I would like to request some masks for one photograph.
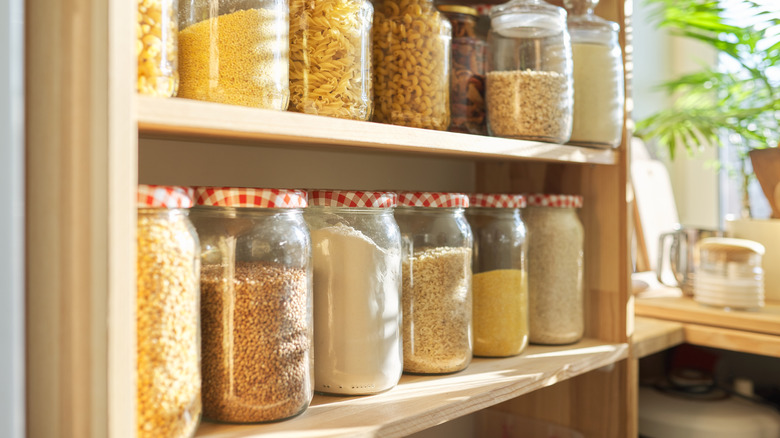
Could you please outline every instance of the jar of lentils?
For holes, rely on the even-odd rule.
[[[201,413],[201,381],[199,355],[198,319],[199,307],[199,242],[188,216],[188,210],[192,205],[192,189],[182,187],[139,185],[137,192],[138,215],[137,228],[137,298],[136,302],[137,358],[137,421],[136,436],[146,438],[188,438],[194,435]]]
[[[527,196],[527,206],[522,213],[528,229],[528,269],[529,317],[530,324],[529,339],[531,343],[555,345],[575,343],[582,338],[584,329],[583,290],[583,252],[584,232],[576,210],[582,207],[583,197],[574,195],[546,194],[536,194]]]
[[[163,97],[171,97],[176,95],[179,83],[178,68],[178,0],[137,0],[138,6],[136,36],[137,34],[136,53],[138,62],[137,71],[137,85],[136,89],[140,94]]]
[[[440,374],[456,372],[466,368],[472,359],[472,300],[471,277],[472,234],[464,213],[470,202],[466,194],[426,192],[404,192],[399,194],[399,206],[396,210],[395,215],[404,241],[405,255],[403,262],[403,309],[404,371],[409,373],[428,374]]]
[[[312,351],[312,298],[311,241],[303,216],[306,199],[305,191],[273,189],[199,187],[195,189],[196,205],[192,212],[192,219],[200,238],[202,268],[201,281],[202,360],[204,417],[217,422],[244,423],[270,422],[291,417],[305,411],[313,396]]]

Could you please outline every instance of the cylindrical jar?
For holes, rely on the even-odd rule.
[[[179,15],[179,97],[259,108],[279,110],[287,109],[289,98],[288,60],[289,37],[289,12],[287,0],[181,0]]]
[[[397,384],[402,374],[401,313],[400,304],[401,282],[401,237],[392,212],[398,199],[396,193],[335,190],[313,190],[309,192],[310,206],[305,213],[313,241],[315,348],[315,390],[325,394],[356,395],[375,394],[392,388]]]
[[[523,211],[523,217],[528,230],[528,256],[529,330],[529,339],[530,343],[555,345],[575,343],[582,338],[584,330],[583,285],[583,257],[584,231],[576,210],[582,206],[583,197],[574,195],[536,194],[527,196],[527,206]]]
[[[138,61],[137,72],[137,92],[146,95],[164,97],[171,97],[176,95],[179,83],[178,68],[178,0],[137,0],[138,6],[136,35],[137,33],[136,52]]]
[[[558,143],[565,143],[571,135],[572,119],[572,70],[570,38],[566,25],[566,13],[562,8],[550,5],[541,0],[514,0],[491,8],[491,28],[488,35],[489,54],[486,93],[489,133],[494,136]]]
[[[371,60],[371,33],[373,18],[373,7],[369,0],[290,0],[290,111],[364,121],[370,119],[373,108],[373,100]]]
[[[449,87],[451,28],[450,22],[435,9],[432,0],[377,0],[373,32],[374,92],[375,105],[373,121],[427,129],[446,130],[450,123]]]
[[[197,205],[192,211],[192,219],[200,238],[202,267],[201,282],[202,358],[204,417],[217,422],[246,423],[268,422],[288,418],[303,412],[308,406],[313,395],[312,354],[312,298],[311,241],[303,216],[303,209],[306,205],[306,194],[298,190],[197,187],[195,191]]]
[[[472,266],[474,356],[499,357],[514,356],[523,352],[528,342],[528,303],[526,247],[526,230],[520,214],[520,209],[526,206],[525,196],[517,194],[480,194],[470,195],[470,206],[466,213],[474,238],[474,249]]]
[[[139,185],[137,193],[138,212],[137,233],[137,298],[136,302],[137,362],[136,436],[143,438],[188,438],[194,435],[201,413],[201,381],[199,355],[198,319],[199,293],[199,242],[188,216],[188,210],[192,205],[192,189],[182,187]]]
[[[414,192],[401,192],[399,196],[399,205],[395,213],[404,244],[403,277],[403,359],[405,372],[421,374],[440,374],[456,372],[465,369],[472,360],[472,305],[471,274],[472,234],[463,210],[468,207],[468,195],[456,193]]]

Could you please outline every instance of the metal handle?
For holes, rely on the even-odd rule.
[[[681,271],[679,266],[680,258],[680,237],[684,235],[683,230],[675,230],[675,231],[664,233],[659,236],[659,246],[658,257],[656,267],[656,275],[659,282],[667,286],[674,287],[681,287],[684,280],[684,271]],[[672,284],[667,283],[663,278],[663,268],[666,257],[665,245],[667,237],[672,237],[668,258],[671,270],[676,283]]]

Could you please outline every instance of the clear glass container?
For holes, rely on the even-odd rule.
[[[583,200],[581,196],[569,195],[536,194],[527,196],[527,206],[523,211],[523,216],[527,229],[529,316],[529,342],[537,344],[562,345],[579,341],[584,333],[583,274],[584,264],[584,230],[577,214],[577,208],[581,208]]]
[[[515,356],[523,352],[528,343],[528,301],[526,239],[526,230],[520,214],[520,209],[526,206],[524,195],[502,194],[472,194],[470,198],[470,205],[466,213],[474,238],[474,251],[472,261],[472,270],[474,349],[474,356],[497,357]]]
[[[373,108],[373,100],[371,58],[371,33],[373,18],[373,7],[369,0],[290,0],[290,103],[289,110],[303,113],[357,120],[370,120]]]
[[[143,438],[188,438],[194,436],[201,414],[201,383],[199,349],[199,244],[195,231],[188,217],[188,209],[192,204],[192,190],[182,187],[141,185],[138,187],[136,332],[137,363],[136,436]]]
[[[488,132],[494,136],[558,143],[564,143],[570,139],[572,123],[572,69],[570,37],[566,27],[566,12],[561,8],[550,5],[541,0],[514,0],[491,8],[491,28],[488,34],[489,55],[486,88],[486,100],[488,116]]]
[[[312,285],[311,240],[303,216],[303,209],[306,205],[306,193],[295,190],[199,187],[195,189],[197,207],[192,209],[191,216],[200,238],[202,267],[201,279],[202,361],[204,418],[219,422],[242,423],[270,422],[295,416],[307,408],[313,395],[312,312]]]
[[[420,374],[439,374],[456,372],[465,369],[471,361],[473,344],[472,323],[471,259],[473,238],[463,210],[468,206],[468,198],[465,194],[418,192],[404,192],[399,194],[399,206],[394,213],[404,242],[403,279],[403,359],[405,372]]]
[[[695,271],[693,282],[693,290],[694,300],[702,304],[717,307],[744,310],[759,309],[765,305],[764,274],[762,261],[766,248],[760,243],[745,239],[710,237],[699,241],[694,255]]]
[[[315,348],[315,390],[322,393],[344,395],[362,395],[379,393],[392,388],[398,383],[402,373],[401,306],[401,238],[392,210],[396,203],[396,193],[334,190],[314,190],[309,192],[310,206],[305,214],[313,240]]]
[[[438,9],[449,19],[452,26],[452,35],[451,50],[452,66],[450,74],[450,106],[451,120],[448,131],[485,135],[487,133],[485,105],[485,76],[487,45],[485,40],[477,35],[476,27],[477,23],[477,10],[468,6],[456,5],[439,5]]]
[[[446,130],[450,123],[450,60],[451,26],[448,20],[437,11],[432,0],[410,0],[402,2],[395,0],[376,0],[373,34],[374,92],[375,106],[373,120],[377,122],[437,130]]]
[[[164,97],[171,97],[176,95],[179,83],[178,68],[178,0],[138,0],[138,6],[136,36],[137,34],[136,53],[138,62],[137,71],[137,92],[146,95]]]
[[[622,54],[618,39],[619,29],[618,24],[603,19],[592,13],[599,0],[563,0],[568,14],[567,19],[572,48],[574,92],[573,119],[572,132],[569,143],[602,148],[613,148],[619,145],[622,137],[624,114],[624,80]]]
[[[289,13],[287,0],[181,0],[179,6],[179,97],[259,108],[279,110],[287,110],[289,98],[289,37]]]

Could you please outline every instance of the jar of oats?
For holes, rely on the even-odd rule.
[[[199,355],[198,319],[199,307],[199,242],[188,216],[188,210],[192,205],[192,189],[182,187],[139,185],[137,192],[138,217],[137,222],[137,298],[136,302],[137,362],[136,436],[144,438],[187,438],[194,435],[201,413],[201,381]]]
[[[395,387],[402,374],[401,314],[400,305],[401,283],[401,237],[392,210],[396,205],[397,197],[396,193],[338,190],[313,190],[309,192],[310,205],[305,215],[312,234],[314,275],[315,369],[315,390],[321,393],[343,395],[364,395],[382,392]]]
[[[274,110],[287,110],[289,100],[288,59],[289,12],[287,0],[181,0],[179,4],[179,69],[180,81],[178,97]]]
[[[138,62],[137,71],[137,84],[136,89],[139,93],[152,96],[171,97],[176,95],[179,83],[178,68],[178,0],[138,0],[138,6],[136,34],[137,35],[136,52]]]
[[[555,345],[575,343],[582,338],[584,330],[583,289],[583,253],[584,231],[575,209],[582,207],[583,197],[574,195],[546,194],[535,194],[527,196],[527,206],[523,211],[523,217],[528,229],[528,257],[529,329],[529,339],[531,343]]]
[[[472,360],[472,300],[471,275],[472,233],[463,211],[469,204],[468,195],[455,193],[417,192],[404,192],[399,194],[399,205],[395,213],[404,243],[403,278],[403,356],[405,372],[423,374],[440,374],[456,372],[465,369]]]
[[[205,418],[219,422],[242,423],[270,422],[295,416],[307,408],[313,395],[311,240],[303,216],[303,209],[306,205],[306,194],[298,190],[200,187],[195,189],[196,205],[192,211],[192,218],[201,242],[201,294],[203,409]]]
[[[571,136],[573,97],[571,40],[566,25],[566,13],[562,8],[551,5],[542,0],[513,0],[507,3],[494,6],[490,11],[491,27],[488,36],[490,51],[486,84],[486,101],[488,116],[488,132],[494,136],[558,143],[565,143]]]
[[[526,348],[528,341],[528,311],[526,230],[520,214],[520,209],[526,206],[525,196],[517,194],[470,194],[470,205],[466,214],[474,236],[474,252],[472,260],[474,356],[503,357],[518,355]]]

